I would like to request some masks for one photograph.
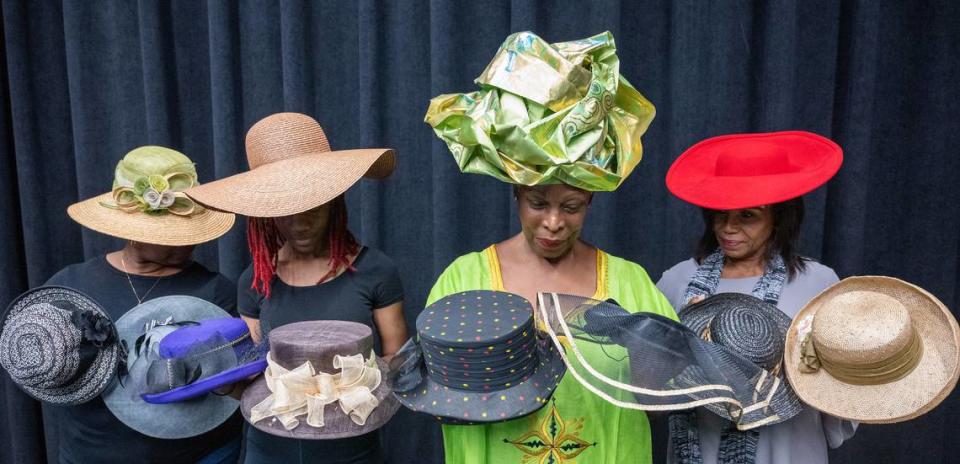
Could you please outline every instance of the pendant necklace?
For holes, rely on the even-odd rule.
[[[163,276],[158,277],[151,287],[147,291],[142,297],[138,294],[127,269],[125,263],[124,256],[125,252],[121,250],[121,255],[120,257],[123,270],[130,287],[134,294],[138,304],[142,304],[149,294],[156,286],[163,277]]]

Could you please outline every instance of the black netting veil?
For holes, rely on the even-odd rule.
[[[670,411],[703,407],[735,423],[738,429],[746,430],[783,421],[796,414],[797,403],[784,400],[783,391],[788,387],[781,379],[741,356],[717,344],[705,340],[679,322],[653,313],[632,313],[612,302],[556,293],[540,293],[537,311],[538,327],[546,331],[561,353],[568,370],[585,388],[620,407],[653,411]]]

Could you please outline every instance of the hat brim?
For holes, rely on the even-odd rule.
[[[372,392],[380,403],[366,419],[364,425],[358,425],[347,416],[337,402],[324,405],[324,426],[320,428],[312,427],[306,423],[306,416],[299,418],[299,424],[291,430],[287,430],[280,421],[273,418],[266,418],[256,423],[251,422],[250,415],[251,409],[272,393],[267,385],[265,377],[261,376],[246,388],[241,401],[241,411],[245,420],[257,429],[276,436],[299,439],[321,440],[353,437],[366,434],[380,428],[393,417],[400,405],[384,381]],[[386,363],[379,357],[376,362],[384,380],[388,369]]]
[[[699,335],[716,315],[729,305],[753,304],[757,299],[749,295],[731,292],[715,294],[699,302],[686,307],[680,310],[678,316],[682,323]],[[757,308],[771,316],[784,333],[788,330],[792,319],[772,304],[766,303]]]
[[[117,371],[120,353],[119,344],[114,343],[97,354],[86,373],[72,383],[57,388],[45,389],[32,387],[13,382],[23,391],[35,399],[48,403],[62,405],[78,405],[89,401],[97,397],[109,386]],[[27,291],[16,298],[8,307],[0,321],[0,327],[5,328],[7,320],[29,306],[39,303],[47,303],[54,304],[58,301],[71,301],[78,309],[93,311],[110,320],[109,314],[95,300],[76,290],[58,286],[44,286]]]
[[[921,416],[934,408],[946,398],[956,385],[960,370],[960,328],[948,309],[935,297],[921,288],[895,278],[878,276],[850,277],[826,289],[804,306],[797,315],[787,334],[784,360],[787,377],[800,399],[815,409],[843,419],[880,424],[901,422]],[[799,372],[800,348],[797,333],[798,322],[817,312],[824,302],[840,294],[852,291],[867,291],[881,293],[901,301],[909,312],[923,345],[923,354],[917,366],[908,375],[894,382],[878,385],[853,385],[838,380],[822,369],[812,373]]]
[[[148,436],[164,439],[179,439],[200,435],[213,429],[225,422],[236,410],[239,405],[239,401],[226,396],[208,395],[181,402],[165,404],[151,404],[144,401],[138,392],[129,391],[116,380],[103,395],[103,400],[110,411],[122,422],[129,427]],[[212,303],[190,296],[179,295],[156,298],[143,303],[130,310],[115,323],[121,339],[133,350],[136,338],[142,334],[144,325],[152,320],[162,320],[172,316],[175,321],[195,321],[231,317],[226,312]]]
[[[479,392],[451,388],[437,382],[424,372],[421,383],[408,391],[395,393],[399,401],[411,410],[431,415],[446,423],[459,424],[493,423],[515,419],[534,413],[546,405],[566,371],[566,366],[555,349],[545,350],[545,355],[536,369],[526,380],[504,389]]]
[[[113,203],[113,197],[109,192],[71,205],[67,210],[69,216],[79,224],[98,232],[123,239],[152,244],[170,246],[182,246],[195,245],[213,240],[228,232],[234,223],[236,217],[232,214],[206,209],[190,216],[180,216],[172,214],[153,215],[137,212],[128,212],[103,206],[101,203]]]
[[[207,394],[220,387],[233,384],[263,372],[268,365],[265,359],[251,362],[197,381],[162,393],[141,395],[146,403],[157,404],[164,404],[184,401]]]
[[[682,200],[700,207],[717,210],[729,210],[775,204],[801,196],[814,190],[825,183],[834,176],[841,166],[843,157],[841,148],[830,139],[811,133],[799,131],[756,134],[736,134],[711,138],[695,144],[676,159],[667,172],[666,183],[668,190]],[[783,150],[796,165],[794,170],[774,174],[752,175],[748,172],[738,176],[718,176],[715,172],[718,157],[727,150],[726,146],[732,142],[746,139],[759,140],[774,140],[783,145]]]
[[[271,162],[242,173],[194,187],[184,192],[191,198],[208,207],[252,217],[277,217],[297,214],[325,204],[342,194],[363,177],[375,179],[384,178],[391,174],[395,166],[395,153],[391,148],[334,151],[308,154]]]

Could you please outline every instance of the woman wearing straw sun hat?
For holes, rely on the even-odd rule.
[[[666,176],[667,187],[677,197],[702,208],[705,227],[694,257],[666,270],[657,285],[683,317],[685,308],[693,309],[698,302],[718,293],[741,293],[751,295],[777,308],[791,318],[815,295],[838,280],[832,269],[799,254],[797,246],[804,209],[802,196],[828,181],[842,164],[842,150],[828,138],[806,132],[785,132],[727,135],[707,139],[691,147],[674,162]],[[854,434],[855,424],[805,407],[790,420],[756,429],[759,435],[746,462],[767,463],[827,463],[827,447],[836,447]],[[668,454],[671,463],[726,463],[740,454],[720,452],[729,442],[731,423],[699,409],[688,427],[697,433],[677,433],[673,426],[676,416],[671,418],[671,439]],[[701,453],[698,460],[680,451],[690,446],[674,443],[679,435],[696,436]]]
[[[130,150],[116,166],[112,191],[71,205],[67,212],[73,220],[92,230],[126,240],[122,249],[64,268],[46,283],[78,290],[98,302],[112,320],[117,320],[135,306],[158,297],[169,295],[189,295],[206,300],[231,311],[235,310],[236,295],[231,281],[191,260],[194,245],[213,240],[228,231],[234,223],[234,215],[205,209],[185,196],[183,191],[199,182],[192,160],[175,150],[157,146],[145,146]],[[191,438],[168,440],[149,437],[126,426],[110,413],[100,397],[83,404],[67,407],[47,407],[57,429],[57,452],[59,462],[151,462],[160,458],[167,463],[226,462],[238,456],[240,443],[236,438],[242,423],[238,415],[210,432]]]
[[[396,163],[392,149],[367,149],[332,151],[321,126],[311,116],[295,113],[279,113],[265,117],[250,128],[245,139],[249,171],[191,189],[187,194],[199,203],[218,209],[248,216],[248,242],[253,262],[238,280],[238,309],[254,335],[268,337],[271,331],[288,324],[305,321],[338,320],[364,324],[378,333],[384,355],[393,355],[407,338],[402,306],[403,293],[398,271],[388,256],[375,249],[360,245],[347,228],[347,212],[343,193],[362,178],[381,179],[391,174]],[[382,461],[377,427],[367,427],[362,435],[345,437],[323,433],[275,434],[261,429],[270,427],[259,423],[245,429],[245,462],[321,462],[373,463]],[[243,413],[249,416],[249,396],[259,391],[244,391]],[[261,412],[271,416],[283,414],[278,411]],[[305,436],[324,439],[294,439]],[[330,371],[330,365],[316,368]],[[268,369],[268,375],[280,368]]]
[[[580,238],[594,191],[615,191],[639,164],[642,153],[640,138],[654,117],[654,106],[622,77],[613,36],[608,32],[580,40],[551,44],[529,31],[509,35],[477,81],[483,87],[475,93],[439,95],[431,101],[425,120],[446,144],[463,172],[486,174],[512,185],[522,231],[509,239],[455,259],[439,277],[428,298],[429,303],[469,290],[499,290],[517,294],[529,302],[536,302],[538,292],[555,292],[613,300],[632,311],[647,311],[676,320],[676,315],[640,265],[605,253]],[[618,408],[583,387],[572,375],[563,375],[551,398],[523,396],[516,398],[518,408],[530,413],[525,417],[479,426],[443,425],[444,447],[447,463],[585,462],[590,463],[651,462],[650,426],[644,411]],[[605,367],[606,355],[597,348],[589,353],[590,359]],[[500,399],[513,401],[508,394]]]

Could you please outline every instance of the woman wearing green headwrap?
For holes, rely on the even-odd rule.
[[[509,291],[535,302],[538,291],[583,295],[598,300],[612,299],[633,311],[649,311],[676,319],[675,313],[640,265],[608,254],[579,239],[594,191],[614,191],[637,165],[642,154],[640,139],[655,114],[653,106],[621,76],[613,38],[608,32],[578,41],[550,44],[529,32],[510,35],[478,80],[482,90],[473,93],[441,95],[433,99],[425,119],[448,146],[463,172],[488,174],[513,185],[522,229],[518,234],[484,250],[459,257],[439,277],[428,298],[428,304],[455,292],[483,289]],[[487,425],[443,425],[446,462],[472,464],[491,463],[574,462],[604,463],[651,462],[650,424],[642,411],[618,408],[585,389],[568,373],[543,408],[526,417]],[[592,364],[603,366],[603,359],[590,359]]]
[[[46,283],[73,288],[93,298],[116,320],[140,303],[166,295],[189,295],[209,301],[230,312],[236,313],[236,287],[230,280],[192,260],[192,252],[195,245],[215,239],[228,231],[234,223],[234,215],[205,209],[191,201],[182,191],[198,183],[194,163],[183,154],[165,147],[143,146],[128,152],[115,168],[113,187],[110,192],[73,204],[68,209],[69,216],[81,225],[98,232],[125,240],[121,249],[63,268]],[[239,452],[242,421],[238,413],[218,427],[199,436],[173,440],[154,438],[143,434],[124,424],[110,412],[101,398],[75,406],[44,406],[46,419],[52,420],[56,446],[56,463],[116,462],[215,463],[236,462]]]

